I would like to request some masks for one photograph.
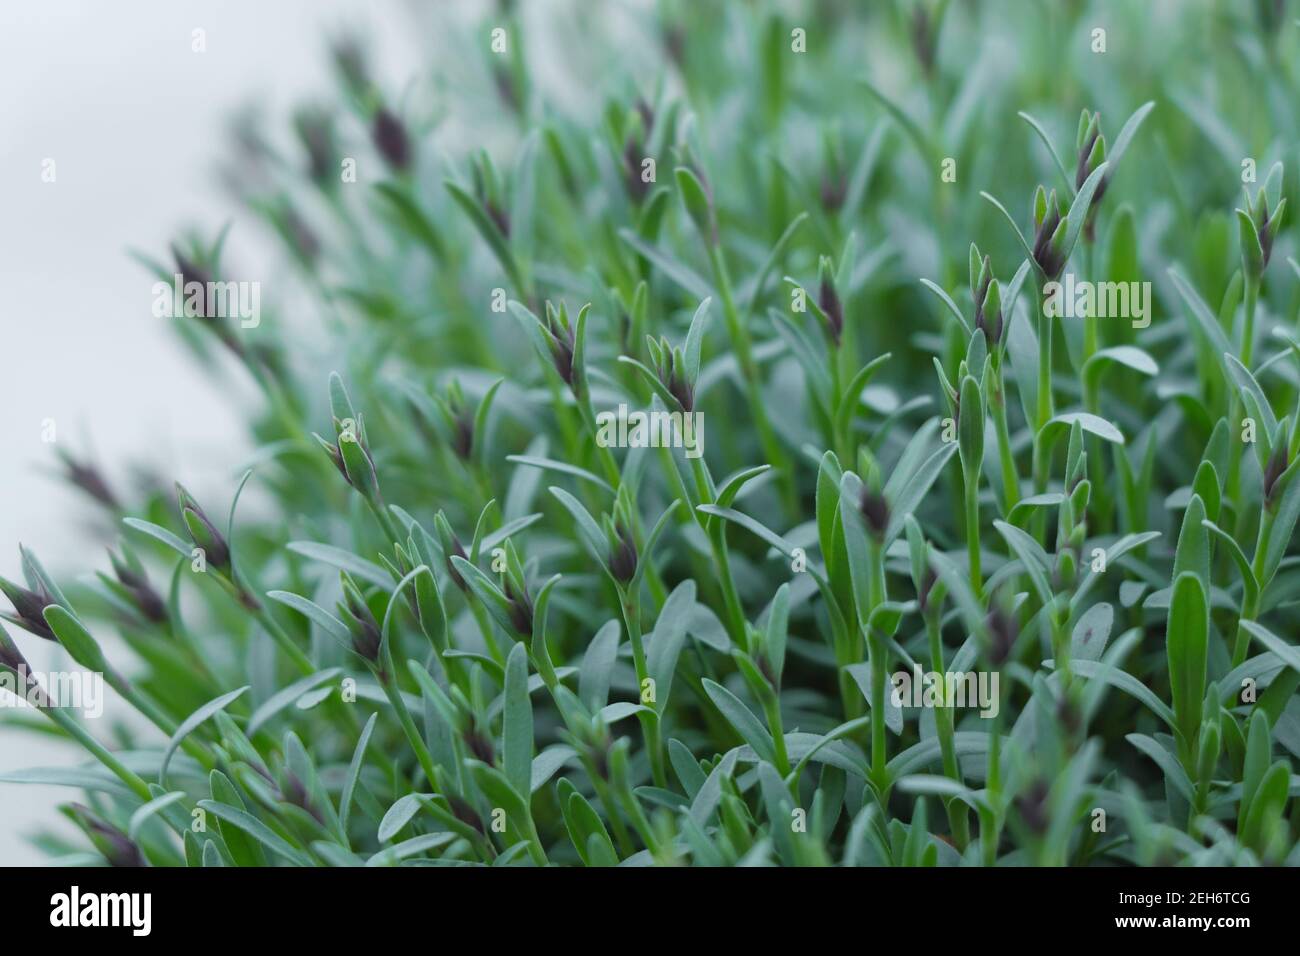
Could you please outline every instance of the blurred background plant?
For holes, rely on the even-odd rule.
[[[240,118],[222,180],[282,244],[293,272],[266,284],[261,325],[180,317],[173,323],[202,366],[237,375],[260,396],[247,424],[257,451],[225,493],[200,502],[178,487],[140,499],[110,495],[72,450],[63,468],[123,535],[102,575],[56,581],[25,551],[11,621],[102,671],[145,724],[106,735],[59,709],[15,719],[86,747],[85,768],[4,773],[10,781],[71,784],[89,791],[68,813],[89,841],[37,838],[52,858],[161,864],[402,862],[1026,864],[1298,862],[1291,758],[1300,753],[1300,652],[1287,641],[1300,577],[1288,550],[1300,505],[1296,240],[1283,204],[1296,190],[1297,20],[1285,3],[1014,3],[1010,1],[587,4],[491,4],[455,21],[434,5],[414,9],[437,54],[416,77],[389,77],[363,35],[338,31],[328,45],[336,83],[286,116]],[[601,447],[594,415],[622,403],[704,414],[707,453]],[[891,706],[887,675],[912,668],[1000,673],[999,713]],[[1069,272],[1078,280],[1152,283],[1152,323],[1045,316],[1045,284]],[[151,277],[241,278],[228,261],[243,239],[216,226],[137,256]],[[311,295],[311,308],[276,309],[289,286]],[[109,664],[98,643],[112,629],[127,645]],[[12,668],[32,638],[19,634],[0,660]],[[235,508],[245,486],[262,497],[256,514]]]

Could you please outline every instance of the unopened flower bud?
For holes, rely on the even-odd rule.
[[[56,636],[44,619],[43,610],[56,602],[39,584],[36,590],[29,590],[0,576],[0,588],[13,606],[14,614],[0,612],[0,616],[11,623],[43,638],[53,641],[57,640]]]
[[[224,571],[228,569],[230,564],[230,548],[225,538],[180,483],[176,483],[176,489],[183,522],[194,544],[203,549],[206,563],[211,566]]]
[[[400,119],[384,107],[379,107],[372,122],[371,137],[376,148],[391,168],[399,172],[405,172],[411,165],[411,146],[407,132]]]

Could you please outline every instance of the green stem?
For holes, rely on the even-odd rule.
[[[944,705],[936,711],[936,734],[939,740],[943,767],[946,775],[960,785],[964,783],[955,750],[954,735],[954,711],[950,701],[945,700]],[[953,798],[944,802],[954,843],[959,851],[964,851],[970,840],[968,816],[966,806],[960,799]],[[937,612],[924,615],[929,644],[932,670],[936,673],[944,673],[946,668],[942,648],[939,616]]]
[[[133,793],[146,802],[152,799],[152,795],[146,782],[123,764],[68,713],[56,706],[42,707],[42,712],[82,745],[88,751],[123,782]]]
[[[982,600],[983,586],[981,561],[978,492],[978,469],[974,475],[963,475],[966,531],[970,581],[976,600]]]
[[[1012,450],[1007,414],[1004,374],[1000,361],[998,362],[995,375],[994,388],[990,403],[995,425],[1002,477],[1005,515],[1009,515],[1011,511],[1020,500],[1019,478]]]
[[[706,529],[718,575],[718,583],[722,592],[727,623],[731,638],[742,649],[748,651],[748,639],[743,608],[739,598],[729,560],[729,554],[725,539],[725,522],[720,525],[716,534]],[[696,483],[696,489],[701,501],[711,503],[715,501],[715,490],[701,458],[690,459]]]
[[[442,792],[436,768],[433,763],[431,755],[424,741],[420,736],[400,691],[394,682],[391,673],[386,670],[376,670],[376,677],[393,707],[400,724],[432,789],[437,792]]]
[[[637,682],[638,698],[649,679],[648,666],[640,624],[640,610],[639,597],[633,592],[622,592],[620,601],[626,629],[632,646],[634,666]],[[652,775],[657,787],[667,788],[667,780],[658,714],[648,715],[643,712],[637,714],[642,727]]]
[[[722,300],[724,317],[745,385],[748,399],[765,457],[778,472],[787,509],[792,514],[797,513],[798,506],[792,466],[769,420],[763,399],[759,372],[753,357],[750,337],[736,306],[728,273],[720,246],[715,243],[708,243],[708,254],[714,280]]]

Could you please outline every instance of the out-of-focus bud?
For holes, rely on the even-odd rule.
[[[409,136],[403,122],[385,107],[381,107],[376,110],[371,127],[371,139],[377,150],[392,169],[398,172],[405,172],[410,168],[412,159],[412,149]]]
[[[332,117],[325,110],[316,108],[303,108],[294,115],[294,128],[307,156],[307,171],[313,181],[321,188],[332,189],[339,181],[337,147]]]
[[[63,467],[63,476],[66,481],[106,508],[115,511],[120,510],[120,503],[111,490],[105,478],[96,466],[85,460],[78,460],[62,448],[57,448],[56,452]]]
[[[917,3],[913,8],[909,28],[913,50],[926,76],[932,77],[935,65],[937,41],[937,25],[932,22],[929,12],[923,3]]]
[[[489,218],[505,238],[509,238],[511,234],[511,221],[504,208],[504,191],[495,166],[486,151],[479,151],[471,161],[471,170],[474,193]]]
[[[148,865],[140,849],[129,836],[88,807],[74,802],[63,810],[87,836],[97,851],[103,855],[111,867],[143,867]]]
[[[844,314],[843,305],[836,288],[834,273],[828,257],[822,257],[819,267],[819,285],[818,306],[826,318],[827,332],[836,348],[840,344],[844,326]]]
[[[1275,240],[1282,223],[1287,200],[1280,195],[1283,176],[1283,165],[1279,162],[1274,164],[1263,186],[1259,188],[1253,200],[1246,190],[1246,209],[1237,209],[1243,268],[1248,276],[1257,282],[1269,265]]]
[[[1036,779],[1014,799],[1014,805],[1022,822],[1034,834],[1040,836],[1046,832],[1050,822],[1047,804],[1050,789],[1042,779]]]
[[[357,37],[352,35],[346,35],[337,39],[331,46],[331,57],[348,92],[356,99],[364,99],[368,94],[370,83],[364,52]]]
[[[988,659],[992,666],[999,667],[1009,659],[1018,637],[1018,627],[1014,618],[1000,603],[995,602],[988,613],[986,620],[990,643],[988,650]]]
[[[122,586],[130,594],[133,604],[148,621],[160,624],[169,620],[165,603],[149,581],[142,566],[126,557],[120,557],[110,549],[109,558],[115,575]]]

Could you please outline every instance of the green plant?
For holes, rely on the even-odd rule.
[[[563,69],[602,82],[598,117],[550,97],[524,8],[493,12],[454,42],[466,69],[445,103],[430,77],[400,101],[352,38],[338,43],[339,105],[299,109],[288,159],[265,137],[241,137],[239,198],[278,235],[315,307],[306,330],[276,313],[250,329],[221,316],[178,317],[176,327],[205,359],[221,351],[261,389],[250,430],[258,446],[224,513],[184,491],[123,503],[92,465],[61,451],[66,476],[124,525],[107,574],[62,587],[25,548],[22,584],[0,579],[15,625],[104,677],[148,726],[105,735],[34,691],[52,733],[86,748],[85,767],[4,773],[9,781],[69,784],[89,794],[67,812],[90,842],[38,839],[62,861],[203,865],[630,864],[1056,865],[1300,863],[1293,759],[1300,755],[1300,649],[1291,643],[1300,566],[1290,547],[1300,507],[1300,270],[1285,210],[1298,163],[1273,162],[1296,137],[1297,29],[1256,20],[1250,6],[1189,1],[1156,50],[1131,43],[1158,28],[1146,4],[1016,5],[908,0],[871,5],[665,3],[626,16],[663,47],[622,66],[617,50],[586,42]],[[224,278],[224,235],[177,243],[174,266],[140,256],[157,277]],[[1064,281],[1124,286],[1122,315],[1057,314]],[[619,405],[675,424],[664,442],[609,440]],[[913,50],[901,74],[860,70],[862,41]],[[0,630],[0,671],[21,683],[24,641]],[[1258,160],[1270,169],[1232,218],[1229,203]],[[253,517],[236,506],[250,481],[272,506]],[[1262,104],[1250,116],[1214,108],[1214,99]],[[115,628],[129,653],[101,651],[99,637]],[[1099,110],[1129,117],[1111,141]],[[1030,207],[1030,231],[996,196]],[[959,675],[988,681],[977,704]],[[561,29],[588,12],[558,4]],[[1092,31],[1104,9],[1111,47]],[[1056,149],[1075,130],[1072,163]]]

